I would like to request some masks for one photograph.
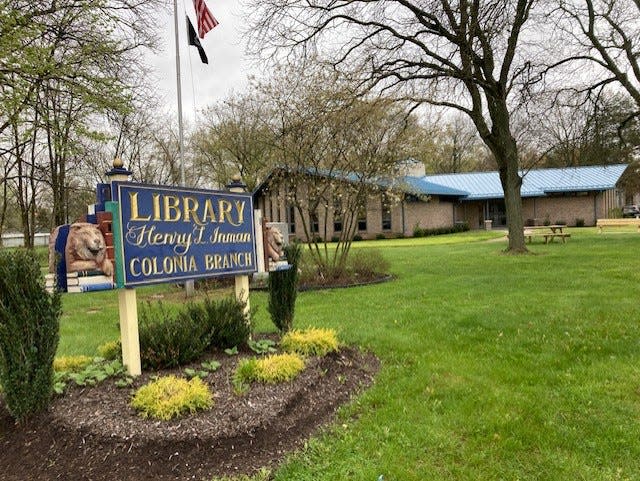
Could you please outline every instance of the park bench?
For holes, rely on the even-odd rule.
[[[640,231],[640,218],[613,218],[611,219],[597,219],[597,223],[596,223],[599,233],[603,233],[602,232],[603,227],[623,227],[636,226],[639,233]]]

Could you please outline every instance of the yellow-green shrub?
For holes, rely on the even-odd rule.
[[[163,420],[169,420],[180,415],[210,408],[213,404],[213,396],[206,384],[198,376],[189,381],[175,376],[164,376],[138,389],[133,398],[131,404],[133,408],[139,411],[141,416],[145,418],[153,418]]]
[[[99,356],[107,360],[115,360],[120,358],[121,354],[121,345],[119,341],[110,341],[98,346],[97,351]]]
[[[277,354],[258,359],[255,358],[242,360],[239,364],[235,372],[234,381],[238,384],[248,384],[255,381],[257,382],[270,383],[286,382],[292,380],[303,370],[305,365],[302,357],[295,353],[286,353],[284,354]]]
[[[337,351],[339,345],[336,333],[333,329],[325,329],[312,328],[304,330],[294,330],[289,332],[283,336],[280,343],[280,347],[287,352],[294,352],[306,356],[312,355],[317,356],[323,356],[330,352]]]
[[[76,356],[64,356],[54,359],[53,365],[56,372],[77,372],[81,371],[85,368],[92,363],[93,359],[90,357],[82,355]]]

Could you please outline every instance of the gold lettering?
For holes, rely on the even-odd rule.
[[[164,197],[164,221],[173,222],[179,221],[181,217],[181,212],[179,208],[180,201],[178,197],[168,195]]]
[[[141,275],[141,273],[139,269],[140,267],[140,260],[137,258],[135,258],[130,261],[130,267],[129,269],[133,276],[137,277]]]
[[[153,219],[155,221],[160,221],[161,219],[160,199],[160,195],[156,193],[155,192],[152,196],[153,210],[154,214]]]
[[[199,207],[198,200],[193,197],[187,196],[183,198],[184,222],[191,222],[191,217],[193,214],[193,222],[199,225],[203,223],[199,220],[197,211]]]
[[[217,222],[216,217],[216,215],[213,206],[211,198],[207,198],[205,202],[204,208],[204,212],[202,218],[202,222],[203,224],[207,222],[208,221],[212,223],[213,223]]]
[[[130,201],[131,207],[131,220],[136,221],[146,221],[150,220],[151,216],[141,217],[139,213],[138,202],[138,192],[129,192]]]
[[[232,225],[238,226],[242,224],[243,223],[244,209],[245,205],[245,201],[239,201],[235,201],[237,213],[238,214],[237,223]]]
[[[219,222],[223,223],[225,218],[230,223],[234,226],[231,215],[232,205],[228,200],[220,199],[218,203],[219,211]]]

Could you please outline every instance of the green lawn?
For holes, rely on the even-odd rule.
[[[297,301],[296,326],[336,327],[343,341],[375,352],[383,364],[374,386],[342,410],[336,423],[310,442],[274,473],[277,480],[376,480],[383,474],[385,481],[426,480],[640,480],[640,353],[638,291],[640,284],[640,236],[636,233],[595,233],[594,229],[569,229],[573,237],[565,244],[531,244],[532,255],[516,256],[502,255],[506,241],[484,241],[491,234],[469,234],[355,244],[357,248],[377,247],[390,262],[396,281],[373,286],[300,293]],[[117,295],[112,292],[87,295],[65,295],[65,315],[62,322],[61,354],[92,354],[96,346],[117,336]],[[252,293],[251,303],[259,308],[256,317],[258,331],[273,330],[267,315],[265,293]],[[140,298],[164,291],[164,287],[140,291]]]

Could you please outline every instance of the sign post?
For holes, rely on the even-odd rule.
[[[238,301],[245,304],[244,314],[248,318],[250,312],[249,295],[249,276],[246,274],[235,276],[235,296]],[[231,183],[227,185],[228,191],[239,193],[246,192],[246,185],[241,180],[241,176],[234,176]]]
[[[141,374],[141,363],[139,341],[137,304],[136,290],[132,288],[122,288],[118,290],[118,297],[120,325],[120,332],[123,364],[126,366],[128,374],[132,376],[137,376]],[[123,168],[123,162],[119,159],[115,159],[113,165],[113,169],[106,174],[112,182],[125,182],[129,180],[131,172]]]

